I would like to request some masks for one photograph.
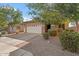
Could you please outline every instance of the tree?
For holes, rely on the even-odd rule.
[[[47,3],[48,4],[42,3],[38,3],[36,4],[26,4],[31,11],[30,14],[34,16],[32,17],[38,17],[40,20],[41,21],[45,24],[48,25],[49,24],[53,24],[57,26],[60,26],[58,25],[64,23],[65,20],[66,22],[66,17],[62,16],[60,12],[57,10],[56,11],[55,5],[57,4],[53,4]]]
[[[19,10],[15,10],[13,7],[9,6],[1,6],[0,9],[0,14],[2,14],[1,19],[0,19],[2,23],[1,22],[0,25],[1,26],[3,27],[3,25],[6,25],[11,26],[13,29],[14,26],[23,22],[23,20],[21,12]],[[3,21],[4,22],[2,22],[2,21]],[[2,24],[4,24],[2,25],[1,24]]]
[[[13,25],[16,25],[22,23],[23,21],[22,15],[20,11],[18,9],[16,12],[15,10],[13,14],[12,12],[12,16],[13,22],[12,20]]]
[[[0,7],[0,29],[5,29],[8,25],[7,26],[8,23],[6,19],[6,15],[4,9],[3,11],[2,7]]]
[[[63,16],[70,19],[70,21],[75,21],[77,30],[78,32],[78,27],[79,15],[79,4],[71,4],[73,3],[69,4],[64,4],[66,3],[62,4],[56,4],[56,8],[61,14]]]

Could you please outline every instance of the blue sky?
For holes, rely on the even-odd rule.
[[[1,5],[9,5],[15,8],[16,9],[20,9],[18,10],[22,11],[23,16],[24,20],[25,21],[30,20],[32,18],[31,15],[28,15],[29,11],[30,11],[26,5],[22,3],[3,3],[5,4],[2,3]]]

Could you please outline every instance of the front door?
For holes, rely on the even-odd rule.
[[[45,26],[45,32],[49,32],[48,31],[51,27],[51,25],[49,24]]]

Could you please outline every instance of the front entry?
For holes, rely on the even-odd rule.
[[[45,32],[49,32],[48,31],[51,27],[51,25],[49,24],[45,26]]]

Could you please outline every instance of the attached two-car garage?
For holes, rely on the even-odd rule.
[[[27,26],[27,32],[30,33],[42,33],[42,26],[38,25],[40,26]]]
[[[25,31],[28,33],[39,33],[39,34],[43,32],[44,32],[45,29],[43,24],[39,23],[26,23],[25,27]]]

